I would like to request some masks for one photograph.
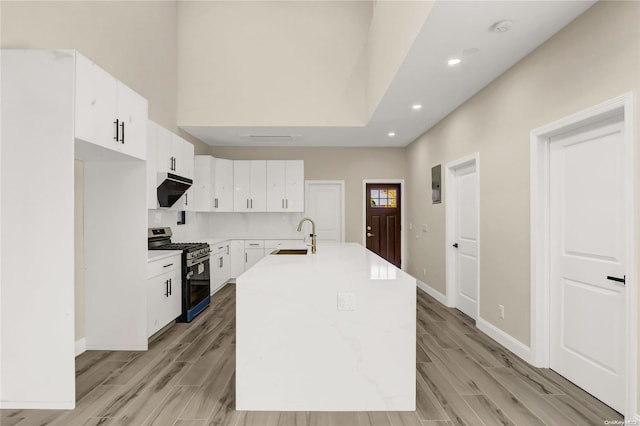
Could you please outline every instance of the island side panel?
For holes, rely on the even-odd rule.
[[[324,250],[313,256],[269,256],[239,278],[236,285],[237,307],[236,410],[317,411],[415,411],[415,390],[416,280],[354,243],[320,247]],[[337,293],[355,294],[355,309],[351,311],[338,311]]]

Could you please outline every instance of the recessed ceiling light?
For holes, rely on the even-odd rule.
[[[390,133],[389,131],[387,135],[390,137],[395,137],[396,135],[396,133],[392,131]]]
[[[461,59],[459,58],[452,58],[448,60],[448,64],[449,66],[453,66],[457,65],[461,63]]]
[[[513,25],[513,21],[508,19],[504,19],[500,21],[499,21],[490,26],[490,31],[497,33],[503,33],[509,31]]]
[[[412,107],[413,110],[418,110],[422,109],[422,104],[416,103],[417,104],[413,104]]]

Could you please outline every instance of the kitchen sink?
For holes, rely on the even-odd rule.
[[[308,253],[308,249],[277,249],[270,254],[275,255],[305,255]]]

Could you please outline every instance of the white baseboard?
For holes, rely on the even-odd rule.
[[[94,350],[117,351],[148,351],[148,344],[146,345],[127,345],[123,346],[115,345],[87,345],[86,350]]]
[[[531,365],[531,348],[482,318],[478,318],[476,322],[476,327],[481,331],[506,348]]]
[[[416,278],[417,283],[417,287],[432,297],[445,306],[447,306],[446,296],[437,290],[425,283],[417,279]]]
[[[86,339],[85,337],[75,341],[75,355],[76,357],[83,353],[87,350]]]
[[[63,410],[69,410],[75,408],[75,401],[56,401],[52,402],[28,401],[14,401],[0,400],[0,409],[40,409]]]

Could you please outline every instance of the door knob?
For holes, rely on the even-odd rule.
[[[454,243],[453,246],[454,248],[458,248],[458,243]]]
[[[375,234],[369,233],[367,233],[367,237],[373,237],[374,235]]]

